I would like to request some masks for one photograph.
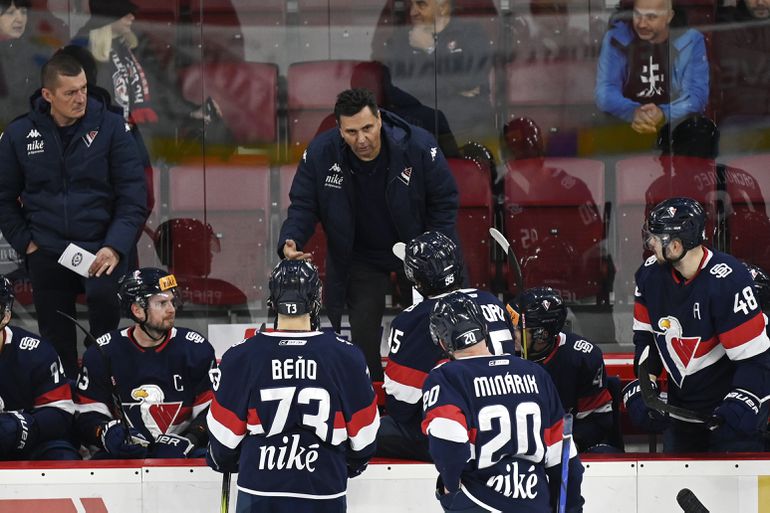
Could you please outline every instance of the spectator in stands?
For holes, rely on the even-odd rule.
[[[290,205],[278,239],[278,253],[281,258],[308,259],[313,256],[302,251],[320,220],[327,236],[327,245],[325,301],[328,315],[335,330],[340,331],[343,311],[348,307],[353,342],[364,350],[372,380],[383,381],[380,350],[382,322],[390,274],[394,271],[403,272],[401,263],[390,250],[395,242],[411,239],[427,230],[439,231],[456,240],[455,223],[458,206],[458,193],[447,163],[434,138],[427,132],[378,107],[371,91],[364,89],[350,89],[338,94],[334,112],[339,126],[314,138],[302,158],[290,190]]]
[[[390,103],[406,109],[416,98],[417,103],[443,112],[448,120],[450,129],[460,146],[470,140],[481,142],[494,138],[494,117],[490,100],[489,77],[493,61],[493,54],[488,37],[478,23],[453,15],[453,0],[413,0],[409,12],[412,23],[397,28],[388,42],[373,52],[372,59],[382,61],[389,69],[393,87],[387,93]]]
[[[128,256],[134,245],[139,230],[145,218],[145,180],[136,145],[120,116],[110,111],[104,100],[87,94],[87,82],[82,66],[69,55],[55,55],[44,67],[42,73],[42,89],[36,93],[30,113],[10,123],[0,141],[0,227],[4,236],[18,253],[26,256],[26,265],[32,282],[34,299],[41,335],[53,343],[62,360],[67,375],[75,375],[77,368],[76,328],[59,311],[74,317],[76,296],[85,291],[91,331],[99,336],[117,327],[120,317],[116,294],[118,277],[128,270]],[[96,255],[85,277],[59,264],[57,260],[70,243]]]
[[[0,0],[0,130],[16,117],[25,113],[29,107],[29,98],[36,88],[39,77],[39,66],[35,61],[35,50],[25,34],[28,18],[28,12],[31,7],[30,0]]]
[[[753,281],[749,272],[736,258],[704,246],[706,214],[702,206],[693,198],[676,197],[665,200],[651,210],[643,227],[644,245],[654,253],[637,271],[633,326],[635,351],[635,371],[640,383],[631,382],[624,390],[624,400],[632,418],[643,418],[663,414],[668,422],[664,436],[664,452],[762,451],[764,447],[763,433],[767,427],[770,405],[766,399],[770,393],[770,341],[766,333],[765,319],[754,294]],[[665,365],[668,385],[668,403],[644,401],[642,379],[653,384]]]
[[[729,123],[745,125],[749,122],[766,122],[770,112],[770,64],[767,58],[770,53],[770,9],[766,0],[738,0],[737,6],[723,9],[720,21],[730,25],[721,25],[713,32],[714,78],[714,94],[715,106],[720,115],[720,124]]]
[[[602,351],[597,345],[574,333],[562,332],[567,316],[567,310],[560,295],[550,287],[529,288],[505,306],[515,334],[517,346],[521,347],[521,357],[543,365],[555,383],[564,410],[574,416],[573,436],[579,452],[616,452],[620,448],[612,447],[614,443],[612,397],[607,386],[607,378]]]
[[[216,366],[214,349],[201,333],[174,325],[178,303],[177,284],[174,276],[160,269],[142,268],[122,276],[118,295],[123,313],[134,322],[133,326],[105,334],[86,350],[78,378],[76,396],[79,409],[76,426],[84,446],[97,449],[95,459],[170,458],[203,457],[208,440],[208,431],[205,418],[212,398],[212,390],[208,372]]]
[[[669,124],[662,128],[658,137],[658,147],[661,152],[660,161],[663,172],[649,187],[645,194],[646,213],[663,200],[671,196],[672,191],[694,198],[706,207],[708,217],[715,227],[712,244],[714,248],[754,262],[763,267],[770,266],[770,221],[767,214],[764,197],[757,179],[747,172],[718,162],[720,131],[712,120],[704,116],[690,116],[671,129]],[[752,226],[750,237],[742,236],[742,228]]]
[[[10,324],[14,300],[13,287],[9,280],[0,274],[0,334],[0,406],[0,460],[80,460],[78,451],[69,440],[71,436],[72,419],[75,409],[72,399],[70,383],[65,374],[60,359],[51,345],[33,333]]]
[[[431,455],[440,474],[436,488],[436,495],[445,511],[481,512],[492,511],[559,511],[560,496],[565,499],[563,512],[581,513],[584,502],[581,493],[583,469],[572,439],[563,441],[564,413],[556,388],[547,372],[536,364],[513,356],[493,356],[486,343],[487,332],[480,307],[458,290],[439,299],[430,315],[430,333],[434,342],[447,352],[450,362],[432,369],[423,386],[424,431],[428,436]],[[569,443],[567,469],[562,468],[562,445]],[[568,477],[565,488],[560,491],[563,471]]]
[[[164,130],[162,124],[182,130],[188,130],[197,125],[211,122],[213,118],[222,116],[218,106],[212,98],[209,109],[191,104],[183,100],[178,90],[168,91],[156,86],[155,77],[162,71],[148,68],[135,52],[139,44],[139,38],[132,28],[138,6],[129,0],[89,0],[91,16],[85,26],[81,28],[71,43],[88,48],[97,63],[97,83],[110,93],[115,104],[123,109],[124,118],[131,126],[138,125],[144,131]],[[145,137],[151,137],[152,133],[145,133]]]
[[[275,330],[259,333],[241,343],[233,344],[225,353],[218,368],[211,371],[215,398],[207,419],[211,434],[207,462],[217,472],[238,472],[237,512],[245,513],[286,513],[293,512],[344,513],[347,509],[346,491],[348,480],[364,472],[375,450],[379,417],[375,396],[361,351],[329,331],[318,331],[321,303],[321,284],[317,268],[309,262],[283,260],[273,269],[269,282],[269,301],[276,313]]]
[[[425,300],[407,308],[392,320],[389,336],[390,349],[383,388],[386,394],[386,415],[382,418],[377,440],[377,456],[431,461],[427,438],[422,432],[420,426],[422,419],[422,385],[430,370],[447,357],[443,351],[432,342],[428,327],[430,314],[436,301],[450,292],[461,288],[463,280],[463,264],[459,249],[451,239],[439,232],[426,232],[408,243],[405,250],[404,269],[407,276]],[[460,289],[481,307],[489,334],[488,339],[491,354],[516,353],[511,333],[505,322],[504,307],[498,298],[488,292],[475,289]]]
[[[673,34],[670,27],[674,14],[670,0],[635,0],[631,22],[621,19],[616,20],[604,37],[597,70],[595,97],[597,105],[601,110],[630,123],[632,129],[641,134],[656,133],[665,122],[676,122],[688,115],[704,112],[708,100],[709,86],[709,69],[703,35],[693,29],[687,29],[680,35]]]

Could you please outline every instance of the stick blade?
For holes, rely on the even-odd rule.
[[[393,245],[392,250],[393,254],[402,261],[406,260],[405,259],[405,246],[406,246],[404,242],[397,242]]]

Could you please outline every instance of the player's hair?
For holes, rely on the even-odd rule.
[[[54,90],[58,84],[59,76],[76,77],[83,72],[83,68],[77,59],[71,55],[56,52],[43,66],[41,72],[41,81],[42,87],[50,90]]]
[[[373,114],[377,116],[379,111],[374,93],[368,89],[362,88],[356,88],[343,91],[337,97],[334,109],[334,115],[338,124],[341,116],[352,116],[358,113],[366,107],[369,107]]]
[[[23,8],[32,9],[31,0],[0,0],[0,15],[4,14],[7,10],[14,6],[19,9]]]

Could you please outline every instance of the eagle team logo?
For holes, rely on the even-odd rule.
[[[135,415],[136,409],[143,424],[150,432],[155,437],[169,432],[171,427],[177,420],[182,408],[182,402],[165,402],[165,395],[162,389],[156,385],[142,385],[131,390],[131,398],[136,402],[127,404],[127,411]]]
[[[669,358],[666,358],[671,376],[670,377],[676,381],[679,386],[681,386],[689,364],[696,357],[703,356],[698,351],[702,337],[687,337],[683,335],[683,329],[680,321],[676,317],[670,316],[659,319],[658,324],[658,328],[662,331],[657,331],[655,335],[664,337],[665,346],[668,350]],[[669,365],[672,361],[674,366]]]

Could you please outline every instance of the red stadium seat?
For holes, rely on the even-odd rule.
[[[383,69],[381,63],[368,61],[331,60],[294,63],[289,66],[287,76],[288,98],[288,118],[290,153],[298,157],[317,131],[319,126],[333,110],[337,94],[342,91],[351,87],[365,87],[374,91],[380,104],[383,100]]]
[[[492,192],[489,185],[489,171],[483,168],[472,160],[459,158],[449,158],[448,163],[460,193],[459,208],[457,216],[457,229],[464,261],[468,274],[468,282],[470,286],[482,289],[489,289],[491,282],[491,266],[488,229],[493,225],[493,203]]]
[[[731,214],[728,218],[728,228],[730,236],[730,251],[733,255],[759,266],[770,273],[770,266],[770,223],[764,193],[770,194],[770,154],[758,154],[727,161],[729,168],[727,172],[726,189],[732,204]]]
[[[575,155],[578,146],[577,131],[597,124],[599,113],[595,106],[593,93],[595,82],[596,66],[594,62],[583,60],[553,60],[551,61],[514,61],[506,64],[506,89],[505,100],[509,119],[513,117],[528,117],[534,120],[546,136],[548,155]]]
[[[182,93],[185,99],[200,105],[209,96],[215,99],[221,109],[224,122],[232,132],[236,143],[244,145],[275,144],[277,139],[277,92],[278,70],[276,65],[250,62],[218,62],[186,68],[180,71]]]
[[[619,283],[621,287],[615,289],[616,300],[621,304],[634,304],[634,273],[642,263],[644,258],[641,235],[641,230],[645,219],[646,205],[645,195],[653,183],[664,176],[663,168],[656,157],[645,155],[619,160],[616,165],[616,195],[615,216],[617,227],[618,250],[617,254],[618,272],[621,277]]]
[[[268,166],[254,164],[253,160],[232,160],[228,162],[207,161],[205,165],[195,164],[175,166],[169,170],[170,194],[170,214],[172,218],[194,218],[210,224],[220,245],[220,251],[212,261],[210,277],[220,279],[232,284],[244,292],[248,300],[260,300],[264,298],[264,286],[269,274],[269,267],[267,263],[268,217],[270,206],[269,188],[270,176]],[[206,253],[198,258],[211,258]]]
[[[530,159],[508,162],[504,181],[505,187],[504,211],[505,235],[510,242],[521,264],[525,287],[550,286],[559,291],[566,301],[572,302],[592,298],[605,302],[611,273],[607,259],[605,225],[603,217],[604,195],[604,164],[600,161],[585,159],[555,158],[551,159]]]

